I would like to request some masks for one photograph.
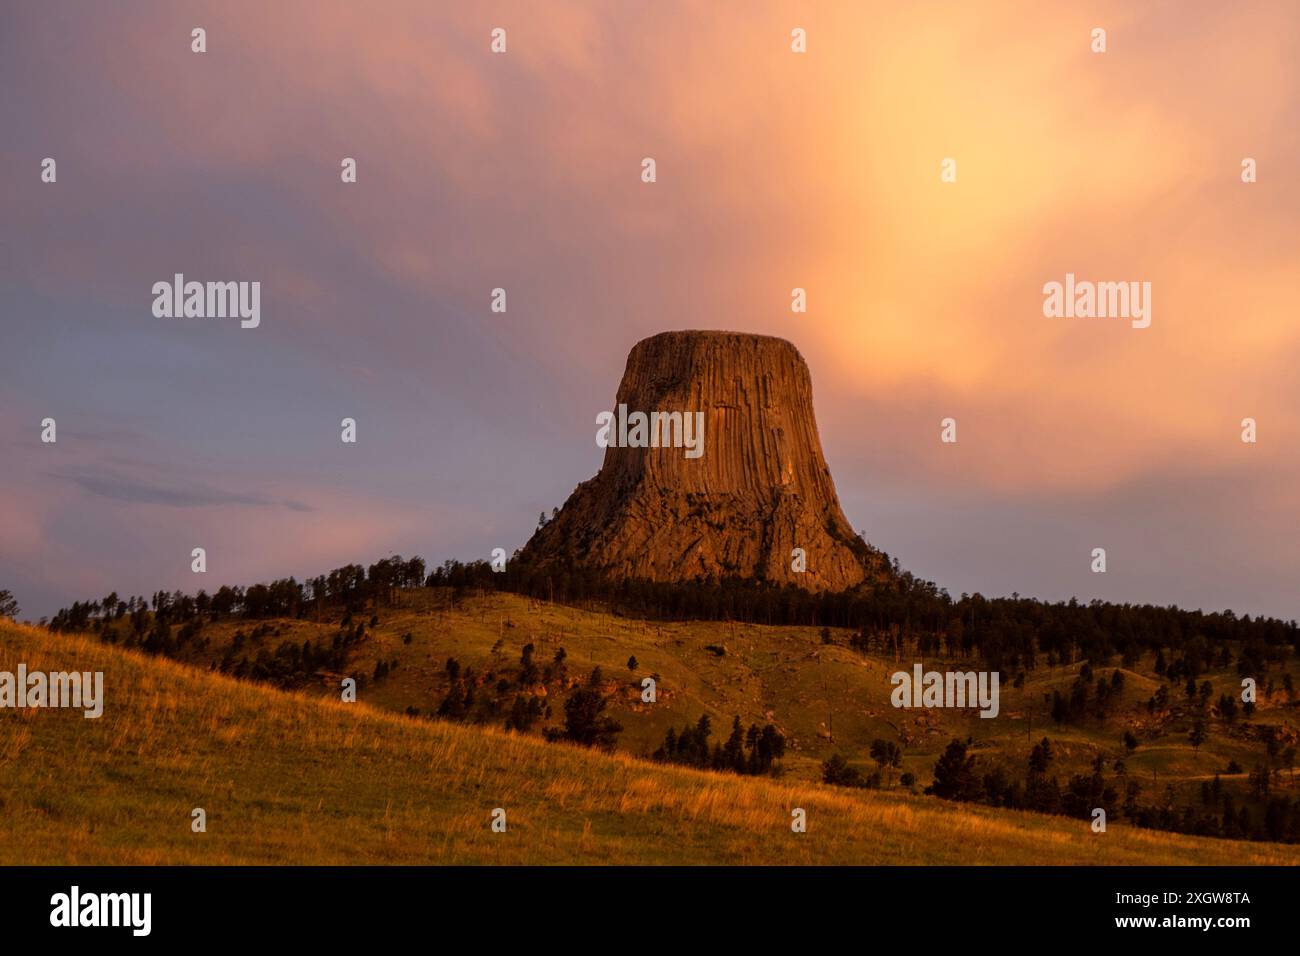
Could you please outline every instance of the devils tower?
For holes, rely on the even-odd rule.
[[[792,344],[771,336],[714,331],[665,332],[639,342],[631,349],[613,407],[632,412],[679,413],[690,422],[703,412],[702,452],[692,458],[680,447],[607,447],[599,473],[577,487],[556,517],[538,529],[519,558],[527,564],[585,567],[615,579],[643,579],[661,582],[713,581],[730,578],[792,584],[817,592],[848,590],[882,573],[883,557],[855,534],[842,511],[822,450],[814,416],[809,369]],[[805,570],[797,572],[797,549],[802,549]]]

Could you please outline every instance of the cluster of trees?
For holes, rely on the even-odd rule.
[[[504,722],[506,728],[524,732],[553,716],[548,694],[545,699],[532,691],[536,685],[562,687],[567,683],[566,651],[559,647],[551,661],[543,667],[537,664],[535,645],[530,642],[522,648],[518,666],[513,676],[505,672],[492,671],[480,679],[469,666],[463,669],[455,657],[448,660],[445,670],[450,686],[436,713],[439,718],[458,721],[487,722],[497,720],[505,709],[503,702],[513,694]],[[584,684],[570,693],[564,704],[564,721],[560,728],[546,728],[543,735],[550,741],[560,740],[607,750],[613,750],[623,726],[603,713],[608,705],[602,668],[595,667]],[[407,711],[417,716],[419,711]]]
[[[549,716],[550,712],[549,703],[545,703],[542,699],[534,695],[517,694],[505,723],[506,728],[523,732],[527,732],[539,721]]]
[[[58,611],[47,625],[53,631],[97,632],[114,626],[126,619],[134,633],[138,619],[150,622],[160,619],[177,626],[191,621],[206,623],[227,619],[305,618],[337,607],[354,614],[364,608],[393,605],[399,589],[421,586],[427,579],[424,559],[417,556],[408,560],[396,555],[369,565],[351,564],[299,583],[294,577],[243,587],[222,586],[211,595],[202,590],[192,596],[179,592],[157,591],[149,601],[142,597],[120,598],[115,591],[98,600],[79,602]]]
[[[316,679],[321,672],[343,673],[347,670],[350,652],[354,647],[367,639],[364,621],[351,626],[341,625],[328,642],[307,639],[301,642],[283,640],[272,651],[266,644],[266,638],[282,636],[283,628],[260,624],[247,634],[241,629],[237,631],[217,667],[222,672],[239,678],[268,683],[283,689],[301,687]],[[373,677],[375,681],[383,680],[398,664],[398,660],[377,662]],[[185,644],[180,642],[177,647],[161,649],[157,652],[178,657]],[[364,682],[362,675],[355,675],[359,685]],[[206,647],[206,637],[201,643]],[[178,634],[186,630],[188,623]]]
[[[623,728],[621,724],[603,713],[607,705],[607,700],[600,683],[599,676],[595,672],[589,685],[571,693],[564,703],[565,718],[562,728],[548,728],[545,732],[546,739],[554,741],[565,741],[589,747],[612,751]]]
[[[688,725],[677,731],[671,728],[667,731],[663,744],[652,754],[655,761],[730,772],[746,775],[761,775],[773,772],[775,761],[785,756],[786,738],[770,723],[761,728],[753,724],[745,731],[737,714],[734,718],[731,732],[726,742],[710,744],[711,718],[704,713],[694,725]]]
[[[1237,695],[1223,692],[1211,708],[1214,691],[1214,685],[1208,680],[1197,683],[1194,677],[1189,677],[1183,689],[1185,700],[1184,711],[1203,716],[1213,713],[1227,724],[1233,724],[1239,713],[1247,719],[1251,718],[1256,710],[1256,702],[1252,700],[1242,701],[1239,706]],[[1295,702],[1296,692],[1293,679],[1289,672],[1283,672],[1280,685],[1271,678],[1266,678],[1259,690],[1267,701],[1279,692],[1285,695],[1287,702]],[[1168,686],[1162,684],[1148,700],[1147,709],[1150,714],[1170,710],[1174,699]]]
[[[1115,669],[1108,679],[1104,674],[1094,681],[1094,674],[1090,664],[1085,663],[1072,685],[1068,696],[1057,690],[1052,691],[1051,716],[1057,724],[1079,724],[1089,716],[1104,720],[1125,686],[1125,678],[1122,671]]]
[[[395,602],[398,589],[421,586],[426,579],[424,559],[393,556],[369,565],[350,564],[300,584],[292,577],[246,587],[221,586],[214,594],[156,591],[149,600],[142,596],[120,597],[116,592],[60,610],[47,624],[52,631],[96,633],[103,641],[183,660],[190,650],[206,651],[210,641],[202,632],[206,625],[224,620],[300,619],[320,616],[327,610],[343,610],[339,631],[328,641],[284,641],[274,648],[262,645],[270,626],[260,625],[249,634],[239,630],[217,667],[226,674],[288,688],[303,685],[321,671],[345,672],[351,649],[366,639],[364,622],[353,623],[354,615]],[[377,662],[372,680],[384,679],[397,664],[396,659]],[[378,625],[378,615],[370,614],[370,626]],[[246,641],[258,646],[245,651]]]
[[[885,785],[892,786],[894,772],[902,766],[902,750],[898,743],[877,738],[872,742],[869,753],[877,769],[865,777],[840,754],[835,754],[822,764],[822,778],[825,783],[840,786],[878,789]],[[904,787],[911,788],[916,782],[912,773],[903,773],[899,781]]]
[[[1045,737],[1032,749],[1022,780],[1011,780],[1000,765],[981,770],[975,755],[969,753],[969,741],[952,740],[935,764],[933,784],[925,791],[946,800],[978,803],[1088,819],[1099,806],[1106,811],[1108,820],[1126,819],[1140,827],[1206,836],[1294,843],[1300,841],[1300,801],[1275,792],[1281,767],[1261,762],[1250,775],[1248,797],[1239,804],[1222,784],[1218,775],[1202,787],[1201,807],[1189,802],[1180,806],[1174,788],[1168,787],[1159,803],[1141,805],[1142,783],[1127,776],[1122,757],[1114,759],[1112,776],[1106,776],[1106,757],[1097,756],[1089,773],[1071,775],[1063,786],[1058,775],[1048,775],[1055,757],[1050,741]]]
[[[536,647],[531,641],[523,646],[516,671],[512,676],[506,670],[489,672],[481,681],[470,667],[462,672],[460,663],[453,657],[448,660],[445,670],[449,683],[447,695],[437,710],[438,716],[450,719],[489,722],[498,718],[503,708],[502,702],[513,692],[515,696],[505,721],[507,729],[526,731],[538,722],[551,716],[551,706],[532,691],[536,684],[561,689],[567,681],[567,653],[563,647],[559,648],[549,663],[541,667],[535,659]],[[596,667],[589,682],[596,686],[603,681],[600,669]],[[476,694],[475,687],[484,686],[485,694]],[[498,652],[503,642],[499,641],[492,651]]]
[[[211,640],[204,632],[205,626],[224,617],[257,619],[273,616],[273,608],[296,606],[301,618],[307,605],[294,603],[293,590],[284,581],[244,589],[223,587],[215,595],[156,592],[149,601],[142,597],[119,598],[114,592],[97,601],[81,602],[60,611],[48,624],[52,630],[96,633],[102,641],[142,650],[147,653],[184,660],[209,649]],[[221,658],[211,665],[223,673],[284,688],[302,687],[323,672],[345,673],[352,650],[367,639],[365,620],[354,621],[352,608],[344,611],[338,631],[327,640],[282,640],[272,648],[267,639],[282,636],[287,627],[263,622],[247,631],[238,628]],[[379,681],[399,665],[395,659],[378,661],[371,679]],[[356,574],[340,571],[319,579],[336,583],[349,580],[355,586]],[[370,625],[378,624],[378,615],[370,615]],[[354,565],[364,579],[366,570]]]
[[[476,722],[484,718],[476,709],[477,699],[476,690],[480,684],[472,667],[463,668],[458,660],[453,657],[448,659],[444,668],[444,672],[449,682],[449,689],[435,712],[438,717],[446,720]],[[495,700],[488,699],[487,709],[494,714],[496,710]]]

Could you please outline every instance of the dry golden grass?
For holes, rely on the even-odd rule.
[[[873,739],[899,740],[905,751],[902,771],[912,773],[920,789],[930,782],[935,761],[951,739],[972,737],[982,766],[1001,765],[1011,779],[1022,775],[1031,747],[1046,734],[1056,752],[1052,770],[1062,781],[1089,772],[1101,755],[1109,768],[1124,755],[1128,778],[1142,785],[1141,803],[1158,803],[1172,785],[1177,802],[1199,804],[1201,783],[1220,773],[1225,790],[1238,800],[1247,798],[1246,773],[1226,774],[1232,761],[1247,770],[1263,758],[1263,744],[1240,720],[1231,729],[1212,719],[1209,740],[1195,751],[1186,737],[1192,720],[1185,712],[1152,719],[1144,704],[1164,681],[1154,674],[1152,653],[1125,673],[1125,687],[1106,718],[1073,725],[1053,723],[1043,696],[1057,689],[1067,695],[1083,664],[1049,666],[1042,658],[1020,689],[1007,676],[1001,687],[1001,712],[997,720],[984,720],[965,710],[897,710],[889,702],[891,672],[911,665],[884,651],[868,656],[848,648],[849,631],[833,632],[834,645],[823,645],[818,628],[752,625],[719,621],[665,623],[531,600],[514,594],[485,592],[453,607],[447,591],[421,588],[399,593],[397,607],[385,607],[350,665],[354,673],[371,674],[378,660],[400,660],[400,667],[384,680],[365,687],[364,700],[378,708],[404,713],[409,706],[431,714],[448,690],[444,664],[452,656],[481,675],[514,672],[524,643],[535,643],[537,661],[544,664],[563,646],[570,678],[583,678],[598,664],[611,688],[609,713],[623,725],[619,750],[646,757],[662,743],[666,731],[711,715],[716,736],[725,736],[734,714],[746,725],[773,722],[790,742],[782,766],[791,779],[819,781],[822,761],[838,751],[866,775],[876,769],[867,755]],[[278,633],[240,651],[250,655],[284,641],[329,640],[339,625],[334,621],[288,620],[268,622]],[[1295,741],[1297,711],[1281,694],[1261,704],[1251,725],[1278,724]],[[221,659],[236,629],[252,630],[248,621],[227,621],[204,628],[213,645],[193,659],[195,663]],[[1216,696],[1238,686],[1234,667],[1204,674]],[[652,707],[640,703],[638,681],[647,674],[659,674],[660,700]],[[925,664],[936,669],[971,669],[973,662],[932,657]],[[1131,729],[1142,743],[1134,754],[1126,754],[1121,739]],[[553,725],[560,723],[563,708],[552,684]],[[1288,792],[1300,782],[1288,774],[1277,783]],[[634,653],[640,665],[634,674],[625,665]],[[724,645],[728,653],[719,657],[705,648]],[[1181,687],[1173,686],[1176,704],[1185,703]]]
[[[744,778],[652,764],[623,755],[603,755],[495,730],[413,720],[383,710],[255,686],[74,637],[0,624],[0,669],[104,670],[105,716],[87,721],[78,711],[0,711],[0,863],[102,864],[242,863],[411,864],[431,863],[1046,864],[1293,864],[1300,861],[1298,848],[1189,838],[1116,826],[1097,836],[1081,821],[962,806],[899,793],[837,791],[816,783]],[[507,810],[508,832],[492,834],[489,815],[496,806]],[[791,809],[807,810],[808,832],[791,833]],[[191,833],[191,809],[207,810],[207,833]]]

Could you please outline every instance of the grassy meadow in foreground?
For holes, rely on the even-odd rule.
[[[1099,836],[1084,821],[948,803],[899,791],[841,791],[810,781],[739,777],[657,765],[621,754],[605,755],[488,728],[413,719],[363,703],[349,704],[245,683],[83,639],[0,622],[0,670],[103,670],[106,708],[97,721],[64,710],[0,710],[0,864],[342,863],[583,864],[609,863],[876,864],[1296,864],[1300,848],[1178,836],[1115,825]],[[496,806],[507,810],[508,833],[492,834],[489,817]],[[808,811],[808,832],[791,833],[790,812],[797,806]],[[207,833],[191,833],[191,810],[206,809]]]

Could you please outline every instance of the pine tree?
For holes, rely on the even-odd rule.
[[[975,757],[967,755],[967,745],[959,740],[953,739],[935,765],[933,783],[925,791],[944,799],[969,802],[978,799],[982,789],[974,771]]]
[[[722,764],[716,769],[727,769],[740,773],[744,773],[746,769],[744,753],[744,734],[739,716],[734,716],[732,729],[728,739],[722,751]]]
[[[585,746],[613,749],[617,736],[623,729],[620,723],[602,715],[607,702],[598,690],[589,687],[575,691],[565,702],[565,721],[563,730],[549,735],[553,738],[563,739]]]
[[[877,765],[880,773],[885,775],[888,782],[892,787],[893,770],[901,766],[902,752],[897,743],[876,738],[870,746],[870,755]]]
[[[453,720],[462,719],[465,713],[465,698],[464,691],[459,681],[453,683],[446,696],[437,709],[438,716]]]
[[[1029,761],[1030,772],[1037,774],[1042,774],[1046,772],[1053,758],[1051,746],[1049,739],[1045,737],[1032,749]]]
[[[822,781],[828,784],[847,787],[861,787],[863,783],[860,772],[855,768],[851,767],[843,756],[837,753],[822,764]]]

